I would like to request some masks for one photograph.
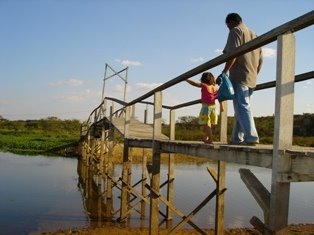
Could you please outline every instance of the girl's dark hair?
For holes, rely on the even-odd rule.
[[[210,84],[215,84],[215,79],[212,73],[208,72],[204,72],[201,77],[200,81],[203,83]]]
[[[226,18],[225,23],[230,23],[232,21],[237,22],[235,23],[240,24],[242,21],[242,19],[239,14],[235,13],[229,13]]]

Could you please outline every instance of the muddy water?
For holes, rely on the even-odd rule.
[[[78,228],[89,226],[105,226],[105,222],[92,220],[86,205],[86,196],[82,189],[82,185],[79,181],[77,160],[69,158],[45,156],[26,156],[0,152],[0,235],[23,234],[34,234],[44,231],[55,231],[59,229]],[[251,227],[249,220],[254,215],[263,218],[262,212],[240,178],[238,170],[242,166],[227,164],[225,208],[225,222],[226,228],[241,227]],[[206,169],[209,164],[189,165],[176,165],[175,174],[175,206],[186,214],[193,210],[214,188],[214,183],[211,179]],[[295,183],[291,184],[289,223],[314,223],[314,183],[308,183]],[[193,219],[194,223],[203,228],[213,227],[214,221],[214,201],[210,201]],[[256,167],[249,168],[269,190],[271,181],[270,170]],[[119,210],[119,190],[114,190],[113,205],[113,210]],[[139,216],[135,214],[127,224],[131,226],[139,226]],[[140,174],[140,166],[136,164],[133,168],[134,179]],[[165,167],[162,167],[161,182],[165,181],[167,174]],[[115,174],[119,175],[121,171],[121,166],[115,166]],[[148,217],[143,222],[144,227],[148,225]],[[174,224],[180,219],[174,218]]]

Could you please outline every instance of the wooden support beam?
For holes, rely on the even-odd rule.
[[[149,176],[146,165],[147,165],[147,156],[145,154],[145,150],[143,147],[142,152],[142,181],[141,190],[143,197],[147,198],[147,191],[145,187],[147,180]],[[141,202],[141,217],[139,217],[143,220],[145,219],[146,209],[146,204],[143,199]]]
[[[223,112],[220,111],[219,121],[220,129],[220,142],[223,143],[227,143],[227,124],[228,116],[227,118],[228,108],[227,101],[225,101],[223,102],[224,110]]]
[[[270,193],[264,186],[257,178],[249,169],[243,169],[243,168],[239,170],[242,181],[243,181],[253,196],[254,198],[262,209],[264,213],[264,220],[267,225],[269,223],[269,219],[270,199]]]
[[[159,234],[159,196],[158,196],[160,188],[159,183],[160,185],[160,168],[161,158],[160,151],[159,142],[155,142],[154,145],[153,152],[152,171],[151,184],[152,190],[158,194],[151,194],[150,199],[150,213],[149,230],[149,234],[151,235],[155,235]]]
[[[154,106],[153,129],[153,150],[152,163],[151,182],[151,186],[153,190],[159,194],[160,186],[160,167],[161,161],[160,142],[154,140],[161,139],[161,131],[162,109],[162,91],[158,91],[154,93]],[[150,235],[155,235],[159,234],[159,200],[157,194],[151,194],[150,199],[150,209],[149,232]]]
[[[277,176],[277,181],[282,183],[299,182],[310,182],[314,181],[314,175],[303,174],[291,173],[279,173]]]
[[[216,169],[210,168],[212,167],[207,167],[207,171],[208,171],[212,178],[215,182],[217,185],[218,180],[218,176],[215,170]]]
[[[250,221],[250,222],[254,227],[257,230],[262,234],[267,235],[271,235],[272,233],[265,225],[260,219],[254,216],[253,216]]]
[[[121,193],[120,208],[121,208],[120,213],[120,222],[123,222],[122,219],[124,220],[127,216],[128,206],[128,187],[127,183],[122,183],[121,189]],[[127,140],[124,141],[123,156],[123,163],[122,176],[122,180],[123,182],[127,182],[128,181],[129,165],[129,148]]]
[[[277,52],[276,94],[275,97],[275,119],[273,145],[272,174],[271,196],[269,222],[269,228],[276,233],[278,231],[287,226],[288,222],[290,187],[290,183],[277,182],[279,172],[284,172],[289,169],[291,163],[288,158],[284,158],[284,155],[280,154],[280,151],[291,148],[292,147],[293,125],[294,95],[295,58],[295,36],[290,32],[278,37]]]
[[[215,190],[210,194],[191,212],[186,216],[183,216],[182,218],[183,220],[172,229],[169,233],[169,234],[173,234],[180,229],[184,225],[189,221],[191,220],[193,216],[207,204],[211,199],[217,195],[217,190]],[[205,234],[206,235],[207,233],[202,230],[201,234]],[[224,189],[222,193],[226,190]]]
[[[159,197],[159,200],[165,204],[168,207],[176,214],[180,217],[183,218],[185,217],[184,213],[183,213],[172,204],[167,201],[159,192],[157,192],[152,188],[148,185],[145,186],[151,191],[151,194],[155,194],[155,196]],[[201,229],[195,224],[190,220],[187,223],[189,224],[195,229],[199,232],[202,233],[203,230]]]
[[[145,149],[143,147],[142,152],[142,179],[143,179],[141,187],[143,197],[146,198],[147,198],[147,190],[145,186],[147,183],[147,178],[149,177],[149,173],[148,173],[146,165],[147,165],[147,157],[145,153]],[[144,200],[142,200],[141,203],[141,217],[140,215],[141,220],[143,220],[145,219],[146,209],[146,204]],[[148,108],[146,105],[146,109],[144,111],[144,124],[147,124],[148,112]]]
[[[129,137],[130,131],[130,124],[131,120],[130,119],[130,114],[131,116],[130,111],[131,107],[129,106],[128,105],[125,109],[125,113],[124,126],[124,137],[125,139]]]
[[[223,235],[224,233],[224,193],[226,189],[225,186],[225,174],[226,163],[222,161],[218,161],[218,176],[216,186],[217,195],[216,196],[216,202],[215,221],[215,235]]]
[[[161,134],[162,114],[162,92],[158,91],[160,92],[156,92],[154,96],[154,108],[153,133],[153,139],[159,139],[161,138]]]
[[[174,201],[174,181],[175,161],[175,156],[173,153],[169,153],[168,166],[168,180],[167,195],[167,199],[172,205]],[[170,110],[170,140],[175,140],[175,121],[176,123],[175,116],[175,110]],[[172,212],[168,206],[167,208],[167,220],[171,220],[172,218]]]

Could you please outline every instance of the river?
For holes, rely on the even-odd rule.
[[[74,158],[18,155],[0,152],[0,235],[37,234],[44,231],[55,231],[59,229],[90,227],[93,222],[90,218],[84,202],[84,194],[80,187],[78,171],[78,161]],[[226,173],[225,214],[225,228],[246,227],[251,227],[249,220],[253,215],[263,219],[262,211],[240,178],[239,169],[244,166],[233,164],[227,164]],[[214,188],[214,183],[206,169],[208,165],[215,167],[213,163],[204,163],[200,164],[176,164],[175,173],[175,206],[186,214],[195,208]],[[314,223],[314,182],[306,182],[304,183],[291,183],[289,219],[289,224],[300,223]],[[212,228],[214,223],[214,209],[215,203],[213,199],[192,219],[195,224],[205,228]],[[248,167],[270,191],[271,173],[269,169],[254,167]],[[116,192],[113,199],[113,206],[116,211],[119,207],[119,192]],[[138,217],[134,216],[130,221],[129,226],[138,226],[139,222]],[[133,165],[134,178],[140,171],[140,165]],[[167,171],[162,167],[161,174],[161,182],[166,179]],[[121,166],[115,165],[115,175],[121,174]],[[145,225],[148,225],[148,218],[145,218]]]

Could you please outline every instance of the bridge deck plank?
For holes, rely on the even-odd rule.
[[[148,124],[145,124],[133,118],[130,121],[130,129],[128,138],[148,139],[152,139],[153,137],[153,129],[152,125]],[[123,135],[124,133],[124,120],[125,119],[116,117],[112,119],[112,123],[117,130]],[[163,135],[159,138],[164,140],[169,139],[166,135]]]
[[[225,143],[215,142],[213,145],[205,144],[200,141],[192,141],[170,140],[166,135],[162,135],[161,137],[154,140],[155,141],[160,141],[161,151],[167,153],[177,153],[195,156],[212,160],[221,160],[227,162],[232,163],[262,167],[272,169],[273,145],[267,145],[259,144],[255,146],[229,145]],[[286,170],[287,176],[292,174],[303,175],[308,175],[310,179],[314,177],[314,148],[297,146],[292,146],[291,148],[282,150],[281,154],[290,158],[290,163]],[[153,125],[145,124],[135,119],[130,119],[130,133],[127,138],[130,146],[146,148],[152,148],[153,142],[152,138],[153,136]],[[112,123],[117,130],[123,135],[124,131],[124,120],[121,118],[113,118]]]

